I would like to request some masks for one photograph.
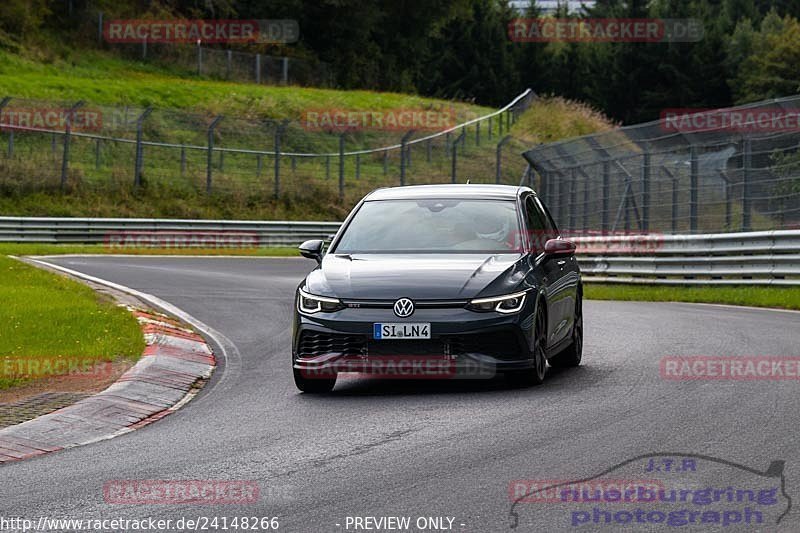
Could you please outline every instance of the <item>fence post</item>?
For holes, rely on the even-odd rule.
[[[208,142],[207,149],[207,162],[206,185],[206,192],[210,194],[212,189],[213,163],[214,135],[214,129],[224,117],[221,115],[214,118],[207,129],[207,138]]]
[[[646,147],[643,154],[642,173],[642,213],[641,228],[644,233],[649,233],[650,203],[650,153]]]
[[[450,154],[450,149],[451,141],[450,143],[451,136],[451,132],[447,132],[445,136],[445,155],[447,158]]]
[[[540,179],[539,189],[537,191],[542,201],[549,204],[549,192],[548,188],[549,184],[549,173],[543,169],[537,168]]]
[[[292,155],[290,159],[291,163],[291,169],[293,172],[296,171],[297,165],[297,157],[294,155]]]
[[[460,142],[462,142],[466,132],[462,130],[461,135],[453,142],[452,147],[451,173],[451,183],[455,184],[457,181],[457,162],[458,146]]]
[[[481,136],[480,127],[481,123],[477,121],[476,126],[476,136],[475,138],[476,146],[480,146]]]
[[[142,41],[142,59],[145,60],[147,59],[147,37],[145,36]]]
[[[569,226],[568,226],[571,231],[575,229],[576,223],[576,169],[572,168],[570,173],[569,190]]]
[[[552,175],[553,179],[552,183],[552,199],[550,202],[550,208],[553,216],[557,224],[562,224],[563,202],[563,191],[564,187],[563,182],[563,173],[560,171],[555,171]]]
[[[2,122],[2,112],[3,110],[11,100],[13,98],[9,97],[4,97],[2,101],[0,101],[0,122]],[[13,133],[14,129],[10,129],[10,133],[14,134]],[[53,134],[53,139],[55,139],[55,134]],[[13,141],[10,141],[11,144],[13,144]]]
[[[408,141],[413,134],[415,130],[410,130],[401,138],[401,147],[400,154],[401,158],[400,163],[400,185],[403,186],[405,185],[406,171],[406,155]]]
[[[180,171],[181,177],[184,177],[186,170],[186,150],[185,146],[181,146],[180,159]]]
[[[725,204],[725,228],[728,232],[732,230],[731,225],[731,219],[732,213],[730,183],[726,180],[724,184]]]
[[[345,134],[341,133],[339,137],[339,197],[342,201],[344,197],[344,181],[345,165],[344,161],[345,145]]]
[[[51,150],[53,157],[55,157],[57,148],[56,134],[54,132],[51,136]]]
[[[330,155],[327,155],[325,160],[325,164],[326,174],[325,176],[326,180],[330,179],[330,167],[331,159]]]
[[[511,127],[511,113],[510,111],[506,111],[505,113],[506,119],[506,131],[510,131]]]
[[[383,155],[383,174],[385,177],[388,173],[388,157],[389,155],[388,150],[384,150]]]
[[[426,140],[426,161],[431,164],[432,158],[432,138],[431,140],[430,138]]]
[[[10,128],[9,132],[8,149],[9,157],[13,156],[13,136],[14,130]],[[2,122],[2,110],[6,107],[8,103],[11,99],[11,97],[5,97],[0,103],[0,122]]]
[[[500,184],[502,175],[502,148],[511,138],[510,134],[500,140],[497,145],[496,150],[496,173],[495,180],[496,184]]]
[[[202,55],[202,49],[201,42],[199,39],[197,42],[197,72],[198,76],[202,76],[202,64],[203,60]]]
[[[102,44],[103,34],[103,13],[102,11],[98,13],[98,44]]]
[[[606,159],[603,161],[602,184],[602,222],[601,222],[603,234],[605,234],[609,229],[610,190],[610,161]]]
[[[137,118],[136,125],[136,141],[135,158],[134,181],[134,186],[137,187],[141,186],[141,177],[143,162],[143,148],[142,144],[143,128],[143,122],[152,111],[152,108],[148,108]]]
[[[255,72],[256,84],[260,84],[261,82],[261,54],[257,52],[255,59]]]
[[[256,157],[256,177],[259,178],[261,177],[263,164],[262,156],[263,155],[259,154]]]
[[[232,71],[232,50],[228,49],[226,55],[226,79],[230,79]]]
[[[274,195],[275,199],[279,198],[280,190],[280,164],[282,147],[281,146],[282,137],[289,121],[284,120],[276,129],[274,140],[275,161],[274,162]]]
[[[679,198],[678,179],[673,177],[672,182],[672,201],[671,216],[672,220],[671,225],[671,230],[673,233],[677,233],[678,225],[678,200]]]
[[[69,162],[70,139],[71,133],[71,124],[74,113],[81,107],[83,106],[85,102],[79,101],[68,110],[65,126],[64,143],[61,173],[61,191],[65,188],[67,178]]]
[[[501,113],[499,116],[498,114],[498,121],[499,135],[502,136],[503,134],[504,121]]]
[[[95,169],[98,170],[100,169],[101,149],[101,143],[102,141],[99,137],[97,140],[96,138],[95,157]]]
[[[742,207],[742,231],[751,231],[751,208],[750,185],[751,178],[750,174],[752,149],[752,140],[746,137],[743,141],[743,162]]]
[[[360,179],[360,154],[356,154],[356,164],[355,175],[355,179]]]
[[[488,120],[488,133],[487,137],[490,141],[492,138],[493,118],[493,117],[490,116]]]
[[[288,83],[289,62],[289,58],[287,57],[283,57],[282,66],[282,81],[283,85]]]
[[[583,187],[582,212],[582,229],[584,233],[588,230],[589,224],[589,176],[584,173]]]
[[[693,145],[690,150],[690,231],[694,233],[697,229],[698,205],[698,169],[697,148]]]

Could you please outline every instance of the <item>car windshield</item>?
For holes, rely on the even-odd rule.
[[[519,226],[515,200],[416,199],[412,200],[394,200],[368,201],[363,204],[349,224],[333,253],[341,254],[364,253],[509,253],[514,251],[514,236],[518,234]]]

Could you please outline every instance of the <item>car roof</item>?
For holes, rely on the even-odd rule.
[[[445,198],[505,199],[513,200],[525,190],[531,190],[526,187],[503,185],[473,184],[436,184],[432,185],[424,185],[384,188],[378,189],[368,194],[363,200],[368,201],[406,199]]]

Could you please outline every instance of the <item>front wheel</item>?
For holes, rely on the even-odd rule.
[[[533,386],[541,384],[544,381],[547,369],[547,362],[545,353],[546,337],[546,321],[544,312],[540,309],[537,312],[535,327],[535,336],[534,345],[532,350],[533,362],[532,368],[521,371],[510,372],[505,374],[506,380],[513,386]]]
[[[294,380],[297,388],[304,393],[324,393],[331,392],[335,385],[337,378],[336,374],[333,374],[333,377],[318,378],[314,377],[314,378],[305,377],[301,371],[293,368]]]
[[[582,299],[579,295],[576,301],[576,306],[574,318],[574,324],[572,336],[572,343],[566,349],[555,356],[550,362],[551,366],[558,368],[565,368],[576,367],[580,365],[582,360],[583,329],[582,308]]]

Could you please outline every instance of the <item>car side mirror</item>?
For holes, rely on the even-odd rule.
[[[576,250],[576,246],[574,242],[562,239],[551,239],[547,241],[546,240],[544,252],[546,256],[561,257],[574,255]]]
[[[304,257],[315,260],[321,264],[324,241],[322,240],[309,240],[302,243],[299,247],[300,254]]]

